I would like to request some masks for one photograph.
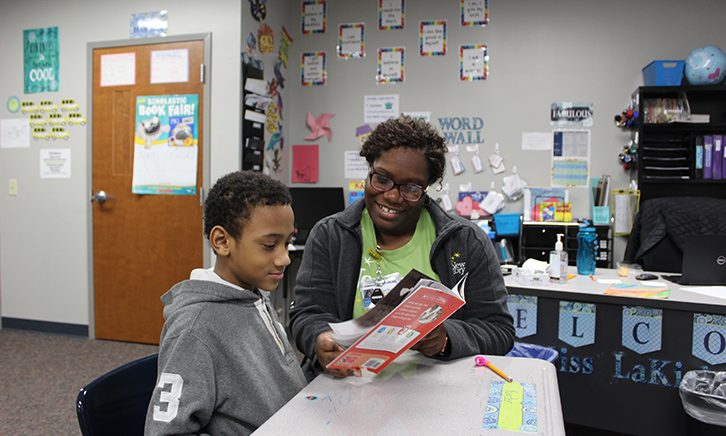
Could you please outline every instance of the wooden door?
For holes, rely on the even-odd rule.
[[[189,277],[190,270],[204,266],[201,194],[203,183],[203,140],[204,98],[203,69],[205,40],[188,41],[93,48],[92,161],[92,193],[103,191],[108,198],[100,203],[98,195],[92,205],[93,225],[93,302],[95,338],[157,344],[164,321],[160,297],[175,284]],[[132,193],[137,96],[164,96],[169,95],[198,95],[197,137],[198,145],[196,195],[141,195]],[[150,59],[153,51],[180,50],[188,49],[189,81],[179,83],[150,83]],[[101,86],[101,62],[103,55],[135,53],[135,84],[129,85]],[[106,75],[104,85],[110,81]]]

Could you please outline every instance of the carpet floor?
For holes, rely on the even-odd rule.
[[[75,411],[75,400],[81,388],[99,376],[125,363],[158,351],[158,346],[118,342],[30,332],[23,332],[1,329],[0,337],[0,435],[25,435],[70,436],[81,435]]]

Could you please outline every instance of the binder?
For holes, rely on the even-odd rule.
[[[724,157],[722,135],[713,135],[713,163],[712,178],[715,180],[721,180],[723,175],[723,171],[722,169]]]
[[[704,135],[704,179],[713,179],[713,135]]]
[[[696,137],[694,159],[694,179],[703,179],[704,175],[704,140],[703,136]]]

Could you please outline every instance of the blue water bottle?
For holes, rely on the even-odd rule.
[[[578,274],[583,275],[595,274],[595,269],[597,254],[597,236],[596,231],[589,220],[584,220],[579,225],[579,231],[577,236],[578,244],[577,258],[576,261]]]

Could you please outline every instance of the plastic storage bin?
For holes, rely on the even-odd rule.
[[[517,236],[520,232],[520,224],[521,214],[515,213],[504,213],[502,214],[494,214],[494,219],[497,236]]]
[[[643,70],[644,82],[645,86],[680,86],[683,76],[685,61],[679,60],[656,60],[647,65]]]
[[[511,357],[535,358],[548,361],[551,363],[555,362],[559,356],[559,354],[556,350],[538,345],[525,343],[515,342],[513,348],[506,356]]]
[[[679,386],[679,393],[685,411],[689,417],[687,424],[687,435],[726,435],[726,371],[691,370],[685,374]]]

